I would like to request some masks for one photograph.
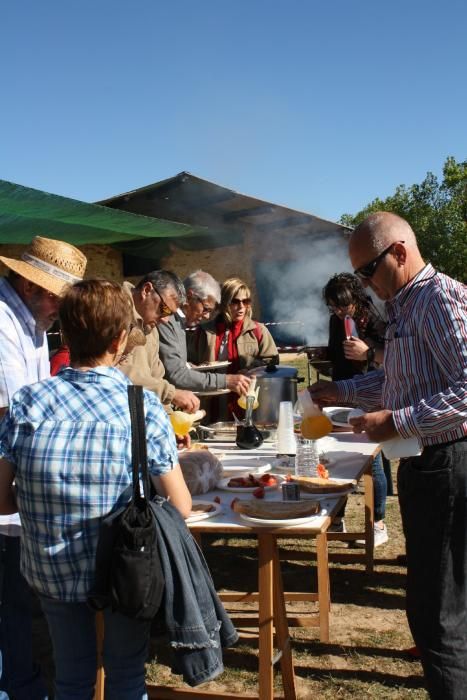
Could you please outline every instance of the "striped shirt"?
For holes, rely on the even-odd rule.
[[[429,263],[386,304],[389,322],[386,330],[383,369],[338,383],[338,402],[356,404],[368,411],[390,409],[393,413],[394,424],[399,435],[405,438],[415,436],[423,446],[441,444],[467,436],[467,297],[465,285],[436,271]]]
[[[114,509],[129,502],[131,494],[131,427],[128,403],[127,386],[130,382],[118,369],[101,366],[87,372],[65,368],[57,376],[21,389],[14,397],[8,412],[0,424],[0,455],[11,463],[15,472],[18,505],[22,526],[22,572],[33,588],[41,594],[67,602],[83,602],[93,583],[95,556],[100,519]],[[160,401],[152,392],[144,390],[146,420],[148,463],[150,473],[155,476],[168,472],[178,460],[174,434]]]
[[[13,396],[22,386],[42,380],[50,376],[50,371],[47,340],[45,332],[37,332],[35,319],[27,307],[5,277],[0,279],[0,407],[7,407],[11,402]]]

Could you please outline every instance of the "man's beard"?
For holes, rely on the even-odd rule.
[[[39,291],[30,297],[28,305],[30,311],[33,316],[36,323],[36,331],[39,333],[43,333],[50,329],[59,316],[56,314],[51,314],[46,316],[43,311],[43,305],[42,292]]]

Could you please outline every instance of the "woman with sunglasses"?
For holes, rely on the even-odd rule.
[[[335,275],[328,281],[323,290],[323,298],[330,311],[328,350],[328,358],[332,363],[332,381],[347,379],[375,368],[383,359],[385,323],[381,316],[356,275],[349,273],[341,273]],[[385,509],[388,486],[381,455],[378,455],[373,462],[372,469],[374,488],[375,520],[374,527],[374,546],[383,545],[388,539],[387,529],[384,523]],[[336,531],[345,532],[344,517],[345,506],[338,515],[332,528]],[[349,338],[345,325],[346,316],[351,318],[354,324],[355,333]],[[364,547],[364,541],[357,540],[355,544]]]
[[[234,372],[262,364],[263,359],[274,357],[278,355],[277,347],[271,335],[265,326],[252,318],[251,292],[247,285],[240,278],[232,277],[224,282],[221,289],[221,299],[218,316],[213,320],[201,325],[201,331],[192,351],[197,357],[189,357],[190,361],[200,364],[202,362],[228,360],[230,364],[229,371]]]

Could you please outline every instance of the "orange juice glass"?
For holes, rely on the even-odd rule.
[[[174,430],[175,434],[181,437],[185,437],[189,432],[192,426],[193,422],[193,416],[182,411],[174,411],[169,417],[172,426]]]
[[[301,423],[301,433],[304,438],[314,440],[319,439],[329,434],[332,430],[332,422],[326,415],[322,414],[314,415],[304,416]]]

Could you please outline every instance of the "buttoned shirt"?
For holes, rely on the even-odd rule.
[[[83,602],[93,583],[95,555],[100,521],[106,514],[130,501],[132,479],[131,456],[131,427],[128,402],[127,386],[130,382],[118,369],[102,366],[86,371],[65,368],[56,376],[36,384],[24,387],[15,395],[8,411],[0,425],[0,454],[14,466],[18,506],[22,524],[22,572],[33,588],[41,594],[67,602]],[[175,438],[167,416],[158,398],[152,392],[144,390],[149,473],[155,476],[168,472],[178,460]]]
[[[429,263],[386,304],[389,323],[386,330],[383,369],[338,383],[338,402],[356,404],[367,410],[391,409],[397,433],[404,438],[415,436],[423,446],[446,443],[464,437],[467,433],[467,298],[465,285],[437,271]]]
[[[33,383],[50,376],[50,371],[47,340],[45,332],[37,330],[35,319],[27,307],[6,278],[0,278],[0,407],[7,407],[10,403],[14,393],[24,385]]]

